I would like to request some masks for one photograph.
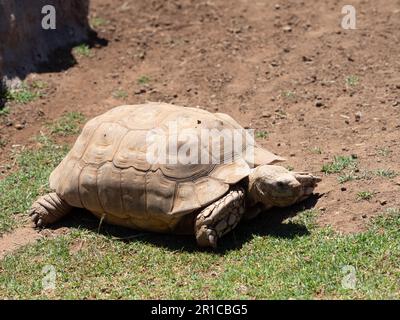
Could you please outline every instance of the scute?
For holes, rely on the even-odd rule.
[[[226,183],[220,180],[215,179],[209,176],[205,176],[195,181],[195,192],[198,200],[202,207],[204,207],[212,202],[216,199],[224,195],[229,189],[229,184]]]
[[[195,185],[193,182],[182,182],[178,184],[175,201],[174,201],[172,213],[176,214],[180,214],[190,212],[201,207],[201,202],[198,200],[196,192]]]
[[[146,206],[147,212],[151,215],[163,214],[167,214],[171,213],[174,203],[175,192],[176,182],[172,180],[166,179],[160,170],[155,171],[157,172],[150,172],[147,174],[146,185]]]
[[[114,166],[124,169],[125,168],[133,167],[139,170],[146,171],[150,169],[151,165],[146,157],[146,142],[147,130],[131,130],[123,137],[120,143],[117,151],[113,159]]]
[[[205,176],[214,168],[214,165],[200,164],[189,164],[185,165],[177,164],[171,165],[173,164],[168,164],[164,165],[160,165],[160,169],[167,178],[171,178],[181,180],[194,179]]]
[[[215,168],[210,174],[211,178],[217,179],[223,181],[228,184],[232,185],[238,182],[250,174],[250,168],[244,159],[238,159],[234,162],[220,165]]]
[[[98,167],[93,165],[86,165],[82,170],[79,179],[79,193],[80,197],[83,207],[89,210],[100,214],[104,214],[104,210],[101,204],[100,198],[97,185],[97,179]]]
[[[90,164],[100,164],[108,161],[112,161],[115,153],[121,141],[128,131],[129,130],[123,127],[118,124],[105,122],[100,125],[95,131],[88,146],[85,151],[82,158],[85,163]]]
[[[121,170],[115,167],[112,162],[108,162],[99,168],[97,174],[97,182],[98,194],[102,208],[107,213],[111,213],[118,216],[123,216],[125,212],[122,200],[121,185]]]
[[[131,214],[143,219],[147,218],[146,207],[146,178],[147,172],[143,172],[135,169],[136,168],[129,168],[121,171],[121,190],[123,203],[125,211],[125,214],[131,213]]]

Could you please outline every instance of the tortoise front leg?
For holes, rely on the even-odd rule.
[[[216,248],[218,239],[233,229],[234,229],[241,219],[245,211],[244,205],[245,203],[245,193],[243,189],[239,188],[230,191],[226,196],[211,204],[199,213],[196,218],[194,231],[196,236],[197,244],[202,247],[211,247]]]
[[[37,199],[33,204],[29,212],[32,220],[38,228],[39,227],[54,223],[69,213],[73,209],[70,205],[59,197],[56,193],[51,193],[43,196]]]

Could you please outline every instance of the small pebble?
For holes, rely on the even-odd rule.
[[[342,192],[347,191],[347,188],[345,187],[341,187],[341,191],[344,191]]]
[[[142,89],[144,88],[137,90],[133,93],[135,93],[137,95],[141,94],[146,93],[146,89]]]
[[[291,32],[292,30],[291,25],[290,27],[289,25],[284,27],[281,29],[285,32]]]

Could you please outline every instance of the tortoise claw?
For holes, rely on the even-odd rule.
[[[35,213],[37,214],[33,214],[29,215],[31,216],[31,221],[35,223],[36,224],[39,218],[39,214]]]
[[[43,226],[43,221],[40,217],[36,223],[36,226],[39,227]]]

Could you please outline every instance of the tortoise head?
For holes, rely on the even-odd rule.
[[[262,165],[255,168],[249,176],[249,189],[250,197],[256,202],[260,202],[269,207],[275,206],[280,207],[286,207],[305,199],[313,193],[313,191],[317,184],[321,179],[310,174],[306,173],[291,172],[284,168],[285,167],[270,165]]]

